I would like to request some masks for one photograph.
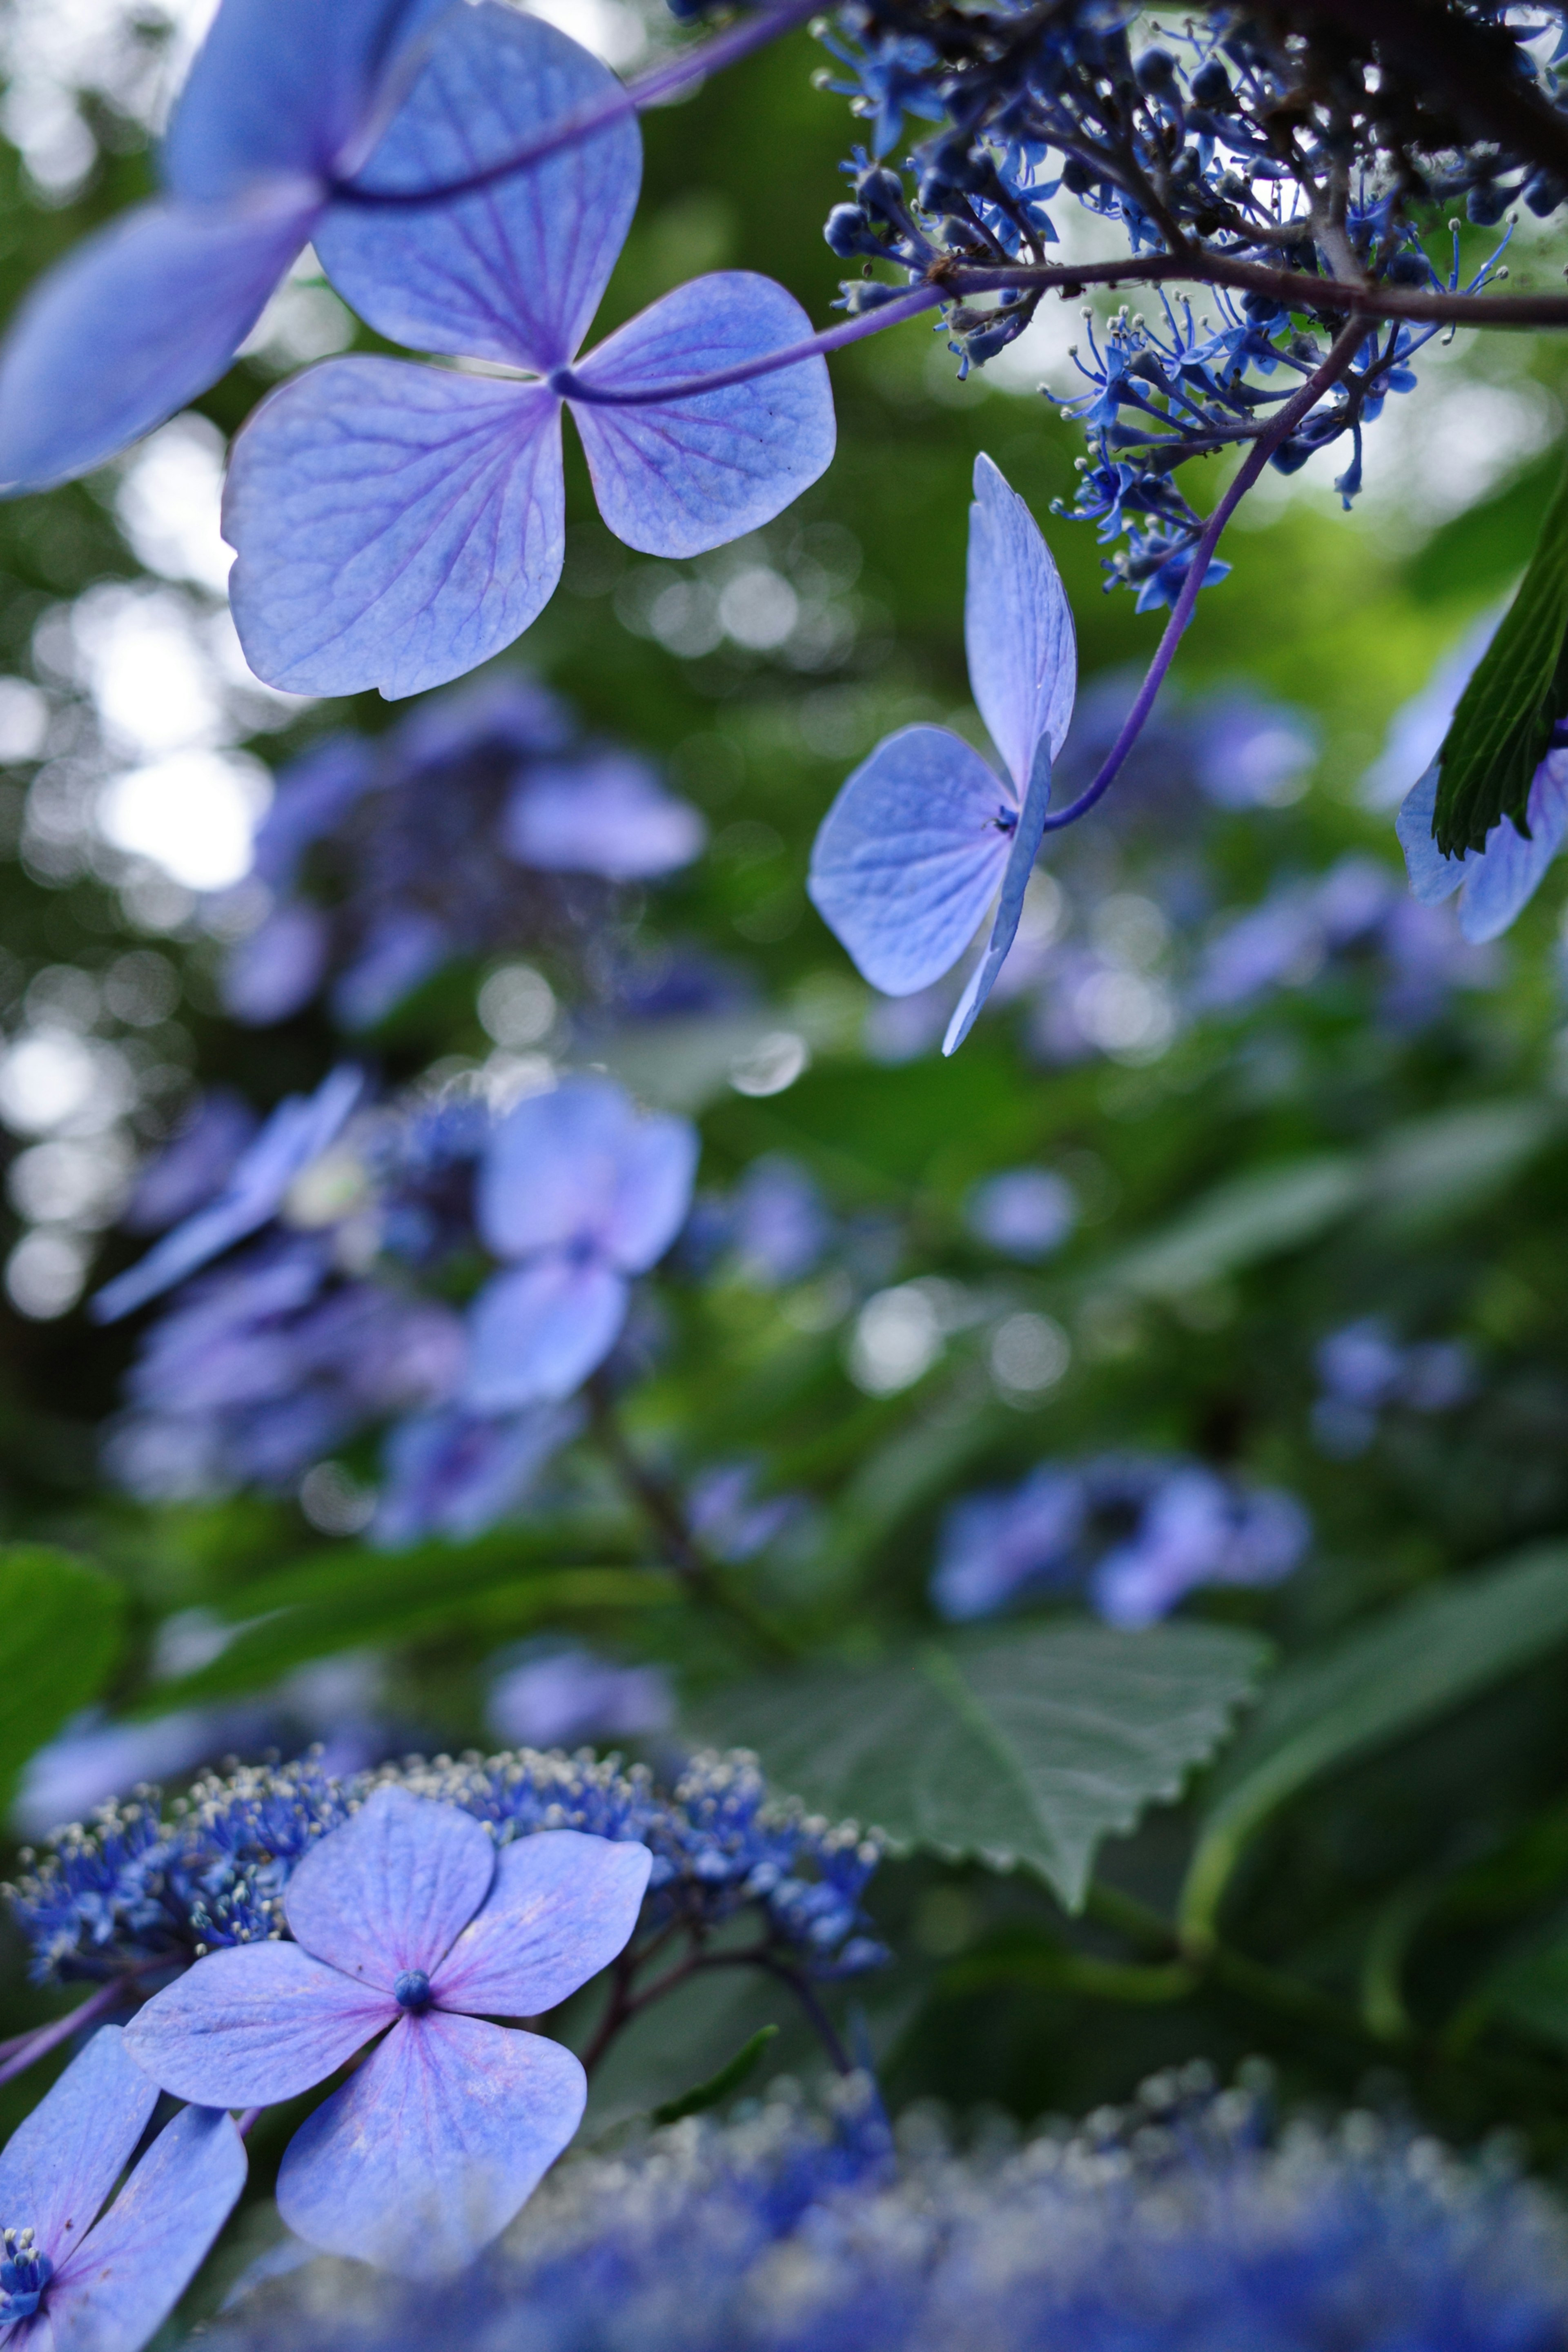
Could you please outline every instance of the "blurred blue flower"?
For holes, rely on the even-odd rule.
[[[457,1403],[401,1419],[388,1433],[383,1454],[384,1482],[370,1533],[371,1541],[393,1550],[439,1537],[465,1543],[514,1515],[529,1496],[545,1463],[580,1431],[583,1416],[574,1405],[540,1404],[500,1418],[478,1415]]]
[[[659,1666],[623,1666],[579,1646],[533,1646],[493,1679],[485,1704],[486,1725],[508,1744],[540,1748],[574,1747],[584,1741],[632,1739],[668,1729],[674,1719],[674,1696],[668,1675]]]
[[[1264,1585],[1280,1580],[1299,1566],[1311,1541],[1310,1519],[1296,1498],[1280,1489],[1249,1486],[1184,1458],[1110,1454],[1073,1465],[1042,1465],[1015,1489],[971,1496],[952,1507],[944,1519],[931,1590],[933,1607],[951,1622],[978,1619],[1052,1593],[1083,1593],[1106,1622],[1130,1628],[1158,1622],[1197,1587],[1217,1584]]]
[[[1334,1458],[1350,1459],[1366,1451],[1376,1436],[1379,1414],[1391,1406],[1423,1414],[1444,1413],[1468,1401],[1477,1388],[1477,1370],[1471,1351],[1459,1340],[1402,1344],[1388,1323],[1379,1316],[1360,1318],[1329,1335],[1317,1348],[1314,1361],[1321,1389],[1311,1413],[1313,1433],[1321,1450]]]
[[[327,2078],[379,2034],[374,2052],[307,2120],[284,2151],[276,2191],[283,2219],[307,2242],[416,2278],[458,2271],[511,2219],[578,2126],[587,2089],[578,2060],[546,2036],[483,2021],[490,2017],[533,2018],[551,2011],[619,1953],[634,1929],[651,1861],[645,1848],[557,1829],[498,1849],[481,1823],[457,1809],[384,1786],[303,1857],[289,1880],[283,1907],[294,1941],[259,1941],[209,1954],[144,2005],[126,2032],[126,2046],[150,2080],[204,2108],[259,2106],[294,2098]]]
[[[1195,781],[1205,798],[1225,810],[1243,810],[1287,805],[1300,797],[1321,745],[1319,728],[1306,713],[1271,702],[1254,693],[1238,691],[1206,697],[1192,716]]]
[[[737,1267],[746,1279],[760,1288],[784,1287],[805,1278],[816,1269],[830,1245],[834,1226],[818,1185],[805,1169],[785,1154],[767,1153],[750,1163],[730,1203],[730,1230]]]
[[[1002,1171],[975,1184],[963,1202],[963,1220],[973,1235],[1002,1254],[1028,1264],[1043,1260],[1064,1244],[1079,1220],[1076,1198],[1066,1179],[1048,1170],[1026,1167]]]
[[[650,763],[610,746],[578,740],[569,710],[531,678],[513,673],[430,700],[382,738],[328,737],[285,771],[254,842],[252,868],[237,904],[260,882],[273,902],[260,924],[229,950],[221,984],[227,1011],[254,1026],[286,1019],[328,985],[333,1019],[351,1032],[374,1027],[445,964],[528,945],[581,961],[614,911],[614,885],[655,878],[689,863],[701,849],[706,829],[696,809],[667,793]]]
[[[699,1148],[696,1131],[687,1121],[665,1115],[638,1118],[627,1095],[608,1080],[573,1076],[551,1092],[526,1098],[503,1118],[486,1149],[478,1179],[476,1212],[479,1233],[494,1256],[512,1263],[483,1286],[470,1311],[467,1402],[481,1412],[495,1413],[570,1395],[604,1361],[626,1319],[632,1277],[649,1269],[671,1244],[689,1208]]]
[[[714,1556],[731,1564],[741,1564],[767,1549],[787,1529],[799,1522],[807,1507],[803,1496],[791,1493],[757,1496],[754,1491],[759,1473],[756,1463],[742,1461],[716,1465],[701,1473],[690,1486],[687,1507],[689,1524],[699,1543]]]
[[[815,2112],[784,2084],[725,2125],[702,2118],[559,2168],[500,2248],[438,2296],[381,2289],[349,2271],[307,2270],[244,2301],[215,2332],[215,2352],[450,2352],[472,2345],[594,2352],[614,2344],[648,2352],[1032,2352],[1070,2345],[1075,2352],[1555,2352],[1568,2322],[1568,2230],[1556,2202],[1495,2167],[1464,2165],[1436,2144],[1357,2114],[1340,2130],[1296,2123],[1274,2143],[1257,2098],[1236,2090],[1215,2096],[1197,2066],[1146,2083],[1136,2104],[1000,2148],[995,2137],[960,2153],[928,2118],[890,2135],[868,2078],[854,2078]]]
[[[157,1234],[182,1221],[226,1188],[239,1160],[255,1137],[259,1122],[250,1105],[230,1088],[216,1087],[201,1094],[163,1150],[142,1170],[120,1221],[127,1231],[139,1235]]]
[[[19,2350],[91,2346],[95,2352],[137,2352],[167,2319],[222,2228],[246,2181],[247,2155],[231,2117],[208,2108],[187,2108],[164,2126],[114,2196],[159,2103],[155,2084],[133,2063],[120,2028],[101,2027],[11,2137],[0,2157],[0,2211],[10,2217],[0,2242],[0,2328]]]

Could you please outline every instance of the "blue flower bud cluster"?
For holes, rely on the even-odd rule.
[[[30,1949],[35,1979],[106,1978],[165,1960],[175,1969],[207,1949],[277,1937],[286,1932],[281,1896],[300,1858],[386,1785],[457,1807],[485,1823],[500,1846],[540,1831],[565,1829],[648,1845],[654,1858],[639,1932],[659,1932],[673,1920],[700,1934],[745,1910],[754,1914],[764,1946],[822,1980],[856,1975],[887,1959],[864,1915],[863,1895],[881,1856],[879,1844],[852,1823],[832,1824],[772,1795],[752,1755],[697,1753],[667,1792],[644,1765],[623,1769],[617,1759],[521,1749],[489,1757],[413,1759],[344,1779],[330,1777],[313,1758],[205,1776],[164,1811],[153,1789],[99,1809],[88,1822],[58,1831],[42,1854],[24,1853],[25,1874],[6,1893],[13,1917]]]
[[[1151,2080],[1135,2104],[1009,2147],[999,2134],[961,2154],[923,2117],[889,2134],[865,2077],[843,2085],[834,2110],[815,2112],[783,2085],[723,2125],[697,2119],[559,2166],[493,2252],[458,2280],[424,2292],[376,2280],[360,2265],[317,2265],[244,2297],[213,2338],[226,2352],[397,2352],[457,2344],[510,2352],[596,2352],[611,2342],[658,2352],[942,2352],[957,2346],[1016,2352],[1070,2343],[1077,2352],[1203,2352],[1220,2344],[1273,2352],[1331,2344],[1344,2352],[1464,2345],[1468,2352],[1549,2352],[1568,2320],[1568,2235],[1556,2204],[1497,2165],[1465,2166],[1436,2144],[1358,2112],[1331,2129],[1298,2125],[1274,2135],[1253,2093],[1219,2092],[1197,2067]]]
[[[881,263],[954,293],[945,320],[963,374],[994,358],[1024,333],[1049,289],[1072,296],[1113,274],[1100,260],[1074,280],[1082,238],[1064,259],[1063,206],[1117,229],[1142,275],[1210,283],[1212,313],[1157,289],[1158,317],[1121,311],[1099,339],[1087,314],[1075,384],[1042,386],[1088,435],[1074,515],[1098,523],[1110,586],[1127,585],[1143,610],[1177,602],[1204,524],[1173,478],[1185,461],[1252,442],[1320,365],[1346,310],[1322,294],[1327,279],[1426,293],[1475,293],[1497,275],[1502,246],[1467,275],[1457,219],[1440,268],[1422,245],[1430,205],[1466,199],[1471,223],[1494,227],[1517,199],[1543,217],[1563,205],[1568,186],[1476,131],[1466,92],[1435,75],[1403,78],[1395,93],[1369,33],[1218,6],[1182,31],[1133,26],[1137,13],[1083,0],[1042,14],[1021,0],[968,16],[920,0],[850,0],[821,34],[838,66],[820,77],[869,127],[870,142],[844,164],[853,196],[829,214],[826,241],[864,273],[844,286],[843,307],[860,314],[895,299],[902,282],[872,274]],[[1416,381],[1411,361],[1439,328],[1394,321],[1371,329],[1341,382],[1301,419],[1270,459],[1287,474],[1348,436],[1350,460],[1334,483],[1347,507],[1363,485],[1362,428]],[[1477,4],[1457,10],[1493,70],[1560,104],[1555,11],[1515,21]],[[1202,585],[1225,576],[1211,562]]]
[[[353,1033],[373,1027],[447,963],[521,948],[595,976],[620,885],[648,880],[687,863],[701,849],[705,826],[695,809],[666,793],[649,763],[616,747],[580,740],[566,706],[521,673],[437,698],[381,738],[342,733],[322,740],[284,772],[256,839],[250,874],[226,897],[238,915],[258,908],[262,919],[229,951],[222,984],[226,1009],[239,1020],[260,1026],[289,1017],[323,991],[337,1025]]]

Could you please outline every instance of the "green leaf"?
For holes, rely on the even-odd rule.
[[[730,2062],[707,2080],[683,2095],[657,2105],[652,2112],[653,2122],[663,2126],[708,2110],[724,2101],[746,2081],[769,2044],[777,2039],[781,2028],[772,2023],[763,2026],[749,2038]]]
[[[63,1552],[43,1547],[13,1546],[0,1549],[0,1809],[8,1803],[21,1769],[32,1754],[56,1735],[69,1717],[99,1697],[120,1656],[124,1599],[121,1588],[98,1570]]]
[[[1150,1298],[1176,1299],[1207,1286],[1263,1258],[1312,1240],[1361,1200],[1364,1180],[1360,1162],[1347,1154],[1326,1154],[1277,1164],[1221,1183],[1152,1239],[1137,1244],[1095,1271],[1094,1284]]]
[[[1504,1961],[1460,2013],[1461,2043],[1490,2018],[1499,2018],[1562,2050],[1568,2050],[1568,1942],[1560,1921],[1549,1940]]]
[[[1308,1785],[1439,1717],[1568,1639],[1568,1546],[1536,1548],[1511,1561],[1404,1601],[1322,1655],[1304,1658],[1273,1678],[1254,1717],[1219,1769],[1210,1790],[1182,1901],[1183,1940],[1199,1951],[1212,1940],[1221,1901],[1240,1854],[1263,1823]]]
[[[818,1668],[723,1691],[699,1710],[696,1726],[708,1737],[757,1749],[773,1783],[829,1815],[852,1816],[883,1831],[896,1850],[931,1849],[952,1860],[978,1859],[996,1869],[1023,1865],[1038,1873],[1069,1908],[1080,1905],[1099,1842],[1131,1828],[1146,1804],[1176,1798],[1188,1770],[1212,1755],[1227,1735],[1236,1709],[1249,1697],[1268,1652],[1257,1638],[1223,1629],[1177,1624],[1131,1635],[1089,1624],[1017,1624],[938,1643],[868,1668]]]
[[[314,1553],[281,1570],[255,1579],[224,1597],[227,1612],[236,1622],[232,1639],[210,1664],[147,1696],[137,1711],[146,1713],[263,1688],[297,1664],[364,1644],[409,1640],[467,1626],[498,1636],[521,1629],[542,1616],[567,1611],[665,1606],[679,1594],[668,1575],[607,1563],[626,1542],[626,1522],[621,1514],[604,1512],[536,1522],[468,1546],[432,1545],[397,1553],[344,1546]]]
[[[1545,751],[1553,724],[1568,710],[1568,477],[1563,476],[1548,508],[1535,549],[1512,604],[1460,698],[1441,750],[1433,835],[1441,849],[1449,856],[1482,847],[1490,830],[1502,817],[1522,817],[1532,775]]]

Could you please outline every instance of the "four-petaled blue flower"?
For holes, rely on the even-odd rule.
[[[205,2256],[238,2197],[247,2171],[244,2146],[229,2116],[203,2105],[184,2108],[157,2137],[106,2212],[102,2211],[143,2135],[158,2100],[158,2086],[131,2060],[120,2028],[102,2027],[14,2134],[0,2158],[0,2331],[10,2352],[137,2352],[163,2325]]]
[[[0,357],[0,493],[45,489],[100,465],[185,404],[225,373],[289,264],[331,217],[335,186],[359,169],[424,55],[423,37],[447,0],[225,0],[184,89],[162,154],[168,194],[142,206],[85,242],[28,297]]]
[[[933,983],[959,960],[993,898],[1000,893],[986,947],[948,1027],[943,1052],[955,1051],[990,992],[1017,929],[1026,887],[1043,836],[1054,761],[1066,736],[1076,692],[1076,646],[1070,610],[1052,558],[1030,512],[984,453],[975,460],[965,611],[966,651],[974,698],[1005,765],[1001,779],[964,740],[943,729],[916,724],[887,738],[845,783],[816,838],[808,886],[813,901],[871,985],[892,996],[910,995]]]
[[[210,1954],[150,2001],[127,2031],[127,2046],[153,2081],[182,2096],[221,2106],[261,2105],[295,2097],[329,2077],[378,2035],[385,2038],[298,2130],[281,2160],[277,2198],[285,2221],[307,2242],[410,2276],[457,2270],[509,2222],[576,2130],[585,2101],[585,2075],[574,2054],[546,2037],[486,2021],[546,2013],[616,1957],[634,1930],[652,1862],[647,1847],[564,1830],[542,1832],[500,1848],[472,1815],[387,1786],[304,1856],[289,1879],[283,1906],[295,1940],[244,1944]]]
[[[335,285],[378,332],[417,350],[477,360],[482,374],[372,356],[332,360],[272,394],[236,442],[223,526],[238,556],[229,585],[235,619],[251,667],[269,683],[300,692],[410,695],[472,669],[526,629],[555,590],[563,554],[563,404],[572,406],[604,519],[621,539],[645,553],[684,558],[718,546],[771,520],[826,469],[836,435],[826,363],[817,355],[713,391],[680,391],[694,377],[746,367],[811,335],[801,306],[770,279],[732,270],[697,278],[649,307],[578,364],[574,359],[630,226],[640,181],[640,131],[626,112],[541,163],[435,205],[338,207],[317,234],[318,251]],[[487,0],[458,13],[358,184],[385,198],[469,180],[617,87],[605,67],[547,23]]]
[[[490,1279],[470,1309],[468,1402],[482,1413],[500,1412],[571,1394],[606,1357],[626,1320],[632,1276],[650,1269],[673,1241],[689,1209],[700,1142],[689,1122],[669,1116],[638,1117],[626,1093],[608,1080],[581,1076],[517,1105],[487,1147],[477,1184],[476,1211],[480,1237],[498,1257],[517,1262]]]
[[[1491,829],[1482,848],[1450,857],[1439,850],[1432,831],[1439,776],[1438,763],[1434,761],[1401,805],[1395,829],[1406,860],[1413,895],[1420,904],[1438,904],[1458,891],[1459,928],[1466,940],[1478,944],[1491,940],[1509,929],[1540,885],[1568,836],[1568,748],[1551,748],[1534,772],[1525,808],[1526,833],[1514,819],[1504,817]]]

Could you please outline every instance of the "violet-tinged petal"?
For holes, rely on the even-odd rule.
[[[151,2000],[124,2031],[128,2053],[154,2084],[200,2105],[239,2108],[268,2105],[295,2096],[325,2079],[399,2013],[389,1992],[376,1993],[286,1941],[263,1941],[211,1952]]]
[[[577,1407],[533,1407],[518,1414],[491,1419],[452,1405],[406,1419],[392,1427],[384,1444],[380,1501],[368,1540],[390,1550],[437,1537],[468,1542],[516,1511],[547,1458],[578,1433],[582,1419]]]
[[[460,2269],[510,2221],[575,2132],[585,2101],[585,2076],[573,2053],[544,2037],[437,2011],[405,2017],[360,2070],[306,2120],[284,2155],[278,2180],[278,2206],[288,2226],[311,2245],[408,2276],[439,2275]]]
[[[630,1296],[626,1277],[601,1260],[578,1263],[552,1253],[491,1278],[469,1309],[469,1370],[464,1402],[480,1412],[500,1412],[569,1396],[605,1360],[624,1323]]]
[[[683,559],[714,548],[769,521],[823,474],[835,454],[836,428],[826,362],[816,357],[724,389],[664,402],[611,404],[572,401],[603,520],[626,544],[649,554]],[[698,278],[656,302],[592,352],[574,373],[580,383],[599,391],[638,394],[713,373],[810,339],[812,325],[798,302],[773,281],[749,272],[726,271]]]
[[[972,690],[982,717],[1023,799],[1040,740],[1047,738],[1052,760],[1059,753],[1067,733],[1076,695],[1076,640],[1071,613],[1054,560],[1030,511],[989,457],[981,452],[973,467],[975,502],[971,508],[965,613],[965,642]]]
[[[697,1129],[685,1119],[663,1114],[640,1119],[631,1131],[622,1157],[614,1202],[601,1236],[605,1254],[624,1273],[636,1274],[648,1270],[670,1245],[689,1214],[700,1146]]]
[[[1396,836],[1405,857],[1412,894],[1420,904],[1439,904],[1458,888],[1469,866],[1466,856],[1448,856],[1439,850],[1432,832],[1439,775],[1437,761],[1433,762],[1403,801],[1395,823]]]
[[[493,1134],[479,1169],[476,1192],[476,1217],[481,1237],[491,1251],[505,1259],[599,1237],[616,1205],[621,1163],[636,1122],[631,1103],[621,1088],[605,1077],[583,1076],[569,1078],[552,1091],[526,1097],[508,1113]]]
[[[529,169],[501,177],[468,197],[419,208],[339,205],[324,225],[316,247],[324,267],[345,298],[380,333],[415,349],[519,363],[544,373],[571,360],[593,318],[635,212],[641,171],[641,135],[630,110]],[[443,26],[427,65],[357,184],[369,191],[401,191],[460,181],[524,148],[552,125],[614,93],[619,85],[605,65],[552,25],[491,0],[481,0]]]
[[[278,893],[293,889],[305,855],[317,842],[333,834],[377,780],[380,749],[374,739],[338,733],[321,740],[288,766],[278,779],[274,797],[253,837],[250,875]]]
[[[1016,935],[1027,887],[1042,838],[1051,788],[1051,762],[1048,738],[1042,738],[1036,753],[1035,769],[1007,856],[997,907],[984,955],[969,981],[949,1024],[942,1050],[950,1056],[964,1040],[994,987]]]
[[[432,1980],[432,1996],[439,2009],[509,2017],[542,2016],[595,1975],[622,1951],[635,1928],[653,1859],[645,1846],[569,1831],[547,1831],[519,1839],[501,1849],[489,1895]]]
[[[385,105],[395,102],[420,58],[419,39],[446,11],[450,0],[334,0],[324,9],[319,0],[224,0],[184,84],[163,151],[164,174],[176,194],[194,203],[212,203],[237,195],[258,180],[299,175],[321,180],[354,171],[385,119]]]
[[[626,752],[607,752],[585,761],[537,764],[523,779],[504,813],[501,830],[502,845],[520,863],[540,870],[595,873],[616,881],[651,878],[678,869],[698,856],[706,839],[707,825],[696,808],[663,791],[648,764]]]
[[[388,1994],[405,1971],[431,1973],[483,1902],[491,1884],[497,1854],[489,1833],[476,1819],[454,1807],[389,1787],[378,1790],[351,1819],[308,1851],[289,1880],[283,1904],[290,1929],[305,1949],[356,1980]]]
[[[817,834],[812,855],[807,893],[870,984],[890,995],[910,995],[946,973],[972,938],[1002,879],[1016,807],[1013,793],[972,748],[949,731],[924,725],[907,728],[884,740],[842,787]]]
[[[0,491],[14,496],[47,488],[99,466],[176,412],[224,374],[283,272],[312,232],[317,206],[293,191],[259,197],[249,204],[199,211],[166,202],[144,205],[83,242],[26,296],[0,352]]]
[[[334,1018],[342,1029],[356,1032],[374,1027],[455,953],[454,943],[444,924],[432,914],[390,909],[374,924],[358,956],[338,978],[331,991],[331,1004]]]
[[[1468,856],[1458,908],[1460,933],[1474,945],[1489,941],[1507,930],[1538,887],[1562,847],[1568,823],[1568,753],[1550,753],[1535,772],[1525,807],[1531,837],[1527,838],[1506,815],[1491,831],[1481,852]]]
[[[167,1234],[138,1265],[105,1286],[91,1302],[91,1312],[100,1323],[119,1319],[268,1223],[276,1213],[295,1177],[326,1150],[341,1130],[363,1092],[363,1074],[343,1066],[331,1073],[311,1097],[286,1097],[237,1163],[220,1196]]]
[[[232,947],[221,971],[220,992],[224,1007],[231,1017],[247,1025],[267,1026],[288,1018],[311,999],[326,970],[331,945],[331,924],[321,909],[298,902],[279,906],[256,930]]]
[[[167,2318],[208,2252],[241,2193],[247,2171],[245,2147],[230,2116],[220,2110],[192,2106],[176,2115],[152,2145],[111,2207],[49,2284],[46,2306],[55,2333],[55,2352],[138,2352]]]
[[[564,551],[559,400],[542,388],[376,358],[350,358],[315,367],[269,395],[237,439],[225,489],[224,533],[237,552],[230,581],[231,608],[247,656],[258,677],[289,691],[344,695],[377,686],[389,699],[405,697],[459,676],[510,644],[534,619],[555,588]]]
[[[33,2228],[37,2245],[58,2265],[80,2244],[133,2151],[156,2104],[157,2087],[132,2060],[119,2027],[102,2026],[10,2137],[0,2158],[0,2221],[8,2228]]]

